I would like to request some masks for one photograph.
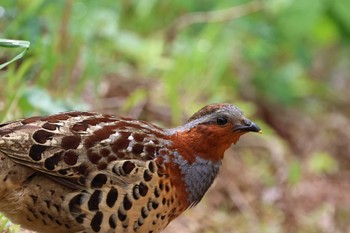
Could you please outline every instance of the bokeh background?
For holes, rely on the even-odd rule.
[[[162,0],[122,0],[118,1],[72,0],[0,0],[0,38],[27,40],[31,42],[30,50],[23,58],[0,71],[0,122],[40,114],[48,114],[71,110],[91,110],[115,114],[121,114],[150,121],[166,127],[181,124],[194,112],[206,104],[216,102],[229,102],[238,106],[263,129],[264,135],[248,134],[227,152],[218,178],[201,203],[171,223],[163,233],[234,233],[325,232],[335,233],[350,232],[350,39],[350,0],[270,0],[260,1],[226,0],[214,1]],[[21,49],[0,48],[0,63],[4,63],[19,53]],[[24,232],[17,226],[13,226],[1,215],[0,228],[4,232]]]

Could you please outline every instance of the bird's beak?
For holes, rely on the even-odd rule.
[[[241,131],[242,132],[255,132],[262,133],[262,131],[255,123],[248,120],[245,120],[244,123],[245,124],[237,125],[233,128],[233,132]]]

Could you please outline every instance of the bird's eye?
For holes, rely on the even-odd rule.
[[[217,120],[217,124],[220,125],[226,125],[228,121],[227,120],[225,117],[218,117]]]

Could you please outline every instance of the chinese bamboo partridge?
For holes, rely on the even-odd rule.
[[[156,233],[165,228],[167,224],[187,209],[200,201],[218,173],[225,150],[243,134],[250,131],[256,132],[260,131],[259,127],[247,119],[237,107],[229,104],[213,104],[205,107],[196,113],[182,126],[170,129],[164,129],[143,121],[121,117],[90,112],[69,112],[43,117],[34,117],[6,123],[0,125],[0,211],[14,222],[34,231],[55,233],[76,232],[101,232]]]

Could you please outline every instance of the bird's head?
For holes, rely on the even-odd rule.
[[[229,104],[210,104],[201,109],[192,116],[184,126],[174,129],[177,131],[174,135],[188,150],[192,150],[196,155],[213,161],[221,160],[226,149],[228,149],[230,145],[237,142],[242,135],[248,132],[261,132],[260,128],[254,123],[245,117],[242,112],[236,106]],[[187,154],[194,154],[192,153],[184,153]]]

